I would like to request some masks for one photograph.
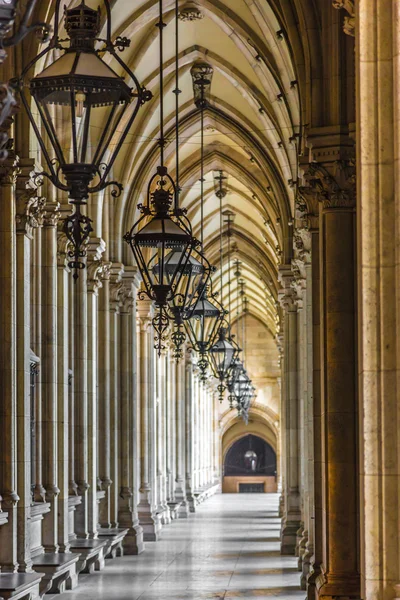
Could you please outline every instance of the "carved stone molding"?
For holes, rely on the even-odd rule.
[[[61,216],[60,209],[60,202],[50,202],[52,203],[46,201],[43,208],[42,219],[43,227],[56,227]]]
[[[15,157],[10,157],[0,165],[0,186],[7,185],[15,185],[17,181],[17,178],[20,172],[19,165],[20,160],[18,156],[13,156]]]
[[[339,160],[334,163],[331,172],[318,163],[311,163],[304,175],[304,177],[308,184],[311,192],[319,202],[321,202],[324,209],[339,208],[354,208],[356,204],[356,182],[355,161],[351,159],[347,160]],[[304,198],[307,189],[306,187],[301,189]]]
[[[102,286],[102,278],[109,276],[112,263],[103,261],[102,256],[106,247],[104,240],[100,238],[89,238],[87,246],[87,283],[88,291],[97,295],[99,290]]]
[[[200,9],[195,2],[189,1],[184,4],[184,5],[179,12],[179,19],[184,22],[188,22],[200,20],[204,18],[204,14],[202,13]]]
[[[69,272],[70,270],[68,266],[68,262],[67,257],[68,247],[70,243],[67,237],[63,232],[59,231],[57,234],[57,263],[59,267],[65,268]]]
[[[278,300],[282,307],[286,311],[297,311],[298,307],[297,300],[298,300],[296,292],[292,286],[292,283],[294,279],[292,268],[292,265],[282,265],[279,267],[278,278],[279,282],[281,283],[281,287],[278,292]]]
[[[350,36],[355,37],[355,4],[354,0],[333,0],[333,7],[338,10],[343,9],[348,12],[348,16],[344,17],[343,31]]]

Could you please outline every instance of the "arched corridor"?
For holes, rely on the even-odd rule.
[[[0,600],[160,598],[300,597],[304,600],[400,600],[400,149],[400,0],[0,0]]]
[[[215,495],[202,505],[191,519],[175,521],[163,534],[159,542],[147,544],[146,553],[136,557],[125,557],[112,561],[105,570],[92,576],[83,577],[79,590],[52,597],[61,600],[156,600],[250,599],[279,598],[283,600],[304,598],[304,594],[299,590],[297,561],[295,557],[285,557],[280,555],[280,520],[278,514],[278,495],[243,494],[239,495]]]

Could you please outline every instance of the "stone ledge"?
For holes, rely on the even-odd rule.
[[[99,571],[103,569],[105,565],[104,553],[107,543],[105,540],[85,539],[78,538],[70,541],[70,549],[72,553],[79,554],[79,559],[77,563],[77,574],[86,573],[90,574],[95,571]]]
[[[40,574],[43,574],[43,578],[40,584],[40,597],[47,593],[63,593],[66,589],[71,590],[77,586],[77,578],[76,565],[80,556],[72,553],[46,553],[38,556],[33,559],[33,570]]]
[[[5,573],[0,573],[0,597],[6,600],[10,599],[17,600],[37,600],[40,596],[39,586],[42,579],[42,574],[20,573],[11,574]]]
[[[101,540],[105,540],[107,545],[104,550],[104,555],[106,559],[111,558],[122,557],[124,553],[123,552],[123,541],[128,532],[128,529],[110,528],[111,529],[103,528],[99,528],[98,535]]]

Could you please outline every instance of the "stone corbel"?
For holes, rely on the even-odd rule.
[[[348,15],[344,17],[343,31],[350,36],[355,37],[355,5],[354,0],[333,0],[333,7],[338,10],[344,9],[348,14]]]

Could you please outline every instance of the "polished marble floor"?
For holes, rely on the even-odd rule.
[[[279,552],[279,539],[278,496],[274,494],[215,495],[199,507],[197,512],[186,519],[175,521],[162,529],[160,541],[147,543],[145,552],[136,558],[131,556],[106,561],[106,568],[97,574],[80,577],[77,590],[50,598],[61,600],[178,600],[232,599],[236,598],[259,600],[274,597],[284,600],[304,599],[305,594],[299,590],[299,573],[296,568],[297,560],[293,557],[282,557]]]

